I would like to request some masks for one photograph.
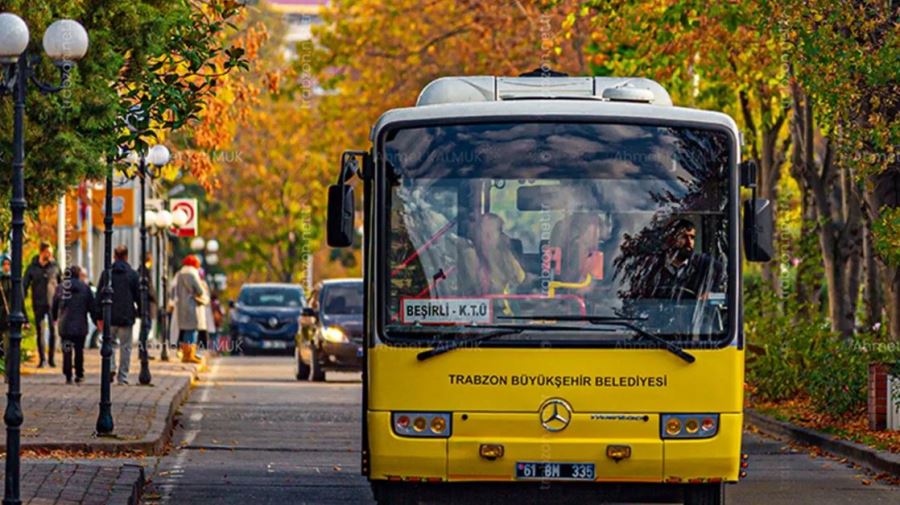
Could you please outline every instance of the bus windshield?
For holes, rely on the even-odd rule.
[[[635,337],[626,326],[596,322],[605,318],[621,318],[649,333],[675,341],[718,341],[727,337],[730,306],[728,264],[737,256],[733,246],[729,249],[729,173],[730,161],[729,135],[719,130],[655,125],[539,122],[430,126],[390,131],[382,148],[386,179],[386,275],[389,280],[384,308],[384,336],[404,334],[404,338],[451,337],[462,328],[535,325],[560,327],[559,336],[541,330],[538,338],[592,338],[600,334],[604,341]],[[581,321],[591,332],[574,331]]]

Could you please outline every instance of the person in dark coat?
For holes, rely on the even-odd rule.
[[[53,296],[60,281],[60,273],[58,265],[53,260],[53,252],[49,243],[41,242],[39,255],[34,258],[26,270],[23,279],[23,294],[27,294],[30,287],[31,291],[38,351],[40,361],[37,368],[42,368],[47,361],[51,367],[55,367],[56,335],[55,329],[50,311]],[[45,356],[45,346],[43,338],[43,323],[46,317],[48,319],[49,339],[49,347]]]
[[[115,260],[111,267],[111,275],[113,291],[113,303],[111,309],[111,335],[114,345],[119,347],[119,363],[117,379],[118,384],[128,384],[128,377],[133,337],[133,325],[140,312],[139,278],[138,273],[128,264],[128,247],[121,245],[114,250]],[[103,272],[97,290],[101,293],[107,282],[107,272]],[[112,370],[116,370],[115,355],[114,351],[111,361]]]
[[[84,343],[89,330],[88,317],[97,320],[97,311],[93,295],[89,286],[80,279],[81,268],[77,266],[72,266],[67,270],[65,279],[57,288],[53,301],[51,311],[54,317],[58,322],[63,351],[63,373],[66,378],[66,383],[71,384],[73,380],[73,356],[74,358],[74,379],[76,383],[82,382],[84,377]]]

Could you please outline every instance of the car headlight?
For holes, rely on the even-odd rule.
[[[347,335],[340,328],[331,326],[333,327],[327,327],[323,332],[323,336],[325,340],[336,343],[342,343],[348,341]]]
[[[245,314],[240,314],[240,313],[235,316],[235,321],[238,323],[246,323],[250,322],[250,316]]]

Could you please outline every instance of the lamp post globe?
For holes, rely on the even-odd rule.
[[[211,253],[206,256],[206,261],[208,265],[213,266],[217,265],[219,260],[218,255],[214,253]]]
[[[172,214],[172,224],[177,228],[182,227],[187,224],[189,217],[186,212],[180,209],[176,209]]]
[[[220,246],[217,240],[214,239],[210,239],[206,244],[206,251],[209,253],[213,254],[218,252]]]
[[[173,223],[173,215],[170,211],[166,210],[161,210],[156,213],[156,224],[157,228],[162,229],[167,229],[171,227]]]
[[[144,218],[148,226],[152,227],[156,227],[157,217],[157,213],[152,210],[146,210]]]
[[[190,245],[191,250],[196,253],[203,251],[205,246],[205,241],[202,237],[198,236],[191,240]]]
[[[10,63],[15,62],[27,47],[30,35],[29,30],[26,24],[19,16],[9,13],[2,13],[0,16],[0,62],[5,63]]]
[[[170,159],[170,153],[167,147],[161,144],[158,144],[149,149],[147,158],[148,162],[158,167],[162,167],[168,163]]]
[[[46,30],[43,37],[43,47],[48,56],[56,62],[73,61],[79,60],[85,56],[89,43],[88,34],[82,25],[76,21],[68,19],[54,21]]]

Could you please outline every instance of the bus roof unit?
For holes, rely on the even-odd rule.
[[[672,102],[668,93],[660,84],[650,79],[629,77],[573,77],[552,75],[546,77],[540,76],[500,77],[488,76],[446,77],[440,78],[426,85],[418,97],[417,106],[454,103],[499,101],[531,99],[582,99],[604,101],[642,103],[665,106],[671,106]]]

